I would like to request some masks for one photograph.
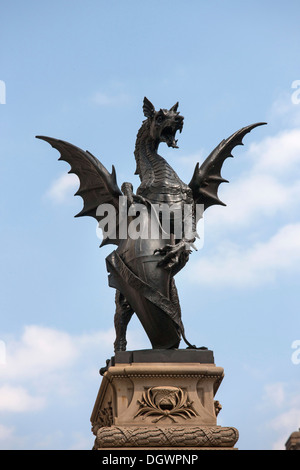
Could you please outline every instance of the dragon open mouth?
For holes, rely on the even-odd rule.
[[[175,138],[177,130],[180,129],[180,133],[182,128],[180,127],[173,128],[172,126],[168,126],[164,128],[161,134],[162,139],[167,143],[168,147],[178,148],[177,144],[177,140]]]

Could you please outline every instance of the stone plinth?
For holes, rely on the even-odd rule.
[[[300,450],[300,427],[299,430],[292,433],[289,437],[285,445],[287,451],[288,450]]]
[[[223,368],[215,366],[212,351],[204,350],[143,350],[116,353],[103,372],[103,378],[91,418],[93,432],[96,436],[94,448],[98,450],[139,448],[146,449],[233,449],[238,437],[237,429],[230,427],[217,426],[217,415],[221,407],[214,398],[224,375]]]

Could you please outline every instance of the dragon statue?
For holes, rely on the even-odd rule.
[[[174,277],[187,263],[196,234],[196,226],[200,216],[195,207],[202,206],[202,212],[212,205],[226,205],[218,198],[218,189],[221,182],[229,182],[221,177],[221,171],[224,160],[231,155],[233,148],[238,145],[243,145],[242,141],[244,136],[256,127],[265,124],[261,122],[244,127],[219,144],[210,154],[201,165],[197,164],[189,184],[185,184],[163,157],[158,154],[159,143],[165,142],[169,147],[177,148],[176,131],[182,131],[184,118],[178,111],[178,102],[169,109],[156,110],[152,103],[145,97],[143,103],[144,120],[138,132],[135,146],[136,174],[140,176],[141,183],[134,195],[131,183],[123,183],[120,189],[117,183],[115,167],[110,173],[95,156],[65,141],[43,136],[36,137],[44,140],[60,152],[60,159],[68,162],[71,168],[69,173],[74,173],[79,177],[80,185],[76,194],[82,197],[84,205],[80,213],[75,217],[90,216],[96,219],[102,229],[106,213],[98,209],[110,204],[118,214],[115,230],[106,233],[101,246],[112,243],[117,247],[106,259],[110,286],[116,289],[116,307],[114,319],[116,338],[114,344],[115,351],[126,351],[126,330],[133,313],[137,315],[151,343],[153,349],[167,349],[178,348],[182,338],[189,348],[197,348],[186,339],[182,321],[180,305]],[[154,223],[158,236],[133,237],[121,235],[121,224],[126,227],[139,217],[140,231]],[[169,230],[163,230],[161,214],[156,208],[172,207],[169,223]],[[192,229],[185,233],[184,214],[184,206],[191,207]],[[180,237],[175,227],[179,216],[182,229]],[[128,205],[126,210],[120,208],[120,202],[126,199]],[[142,206],[146,210],[134,211],[135,205]]]

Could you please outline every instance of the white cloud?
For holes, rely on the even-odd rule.
[[[265,421],[265,432],[272,432],[274,440],[272,446],[272,450],[284,450],[286,442],[291,433],[298,430],[300,422],[300,395],[298,391],[299,387],[297,383],[292,386],[285,382],[274,382],[265,385],[260,409],[260,413],[268,413],[270,419]]]
[[[25,388],[18,386],[3,385],[5,386],[0,387],[0,412],[23,412],[34,411],[39,410],[44,407],[45,403],[45,398],[41,397],[36,396],[36,397],[31,396]]]
[[[78,189],[79,185],[79,180],[77,176],[73,174],[64,173],[58,178],[54,181],[49,189],[46,194],[46,196],[56,203],[63,203],[68,200],[71,195],[73,196]]]
[[[268,174],[250,173],[243,179],[238,180],[230,187],[228,186],[222,195],[222,200],[229,206],[222,210],[216,212],[209,214],[209,223],[214,225],[220,225],[227,228],[229,226],[235,229],[241,227],[245,227],[253,224],[255,220],[261,220],[262,216],[272,217],[277,214],[285,210],[292,201],[296,193],[300,192],[300,184],[292,185],[289,187],[283,184],[276,178]]]
[[[85,376],[86,380],[94,380],[98,375],[99,368],[105,365],[106,359],[113,355],[113,344],[115,337],[114,329],[96,331],[74,335],[52,328],[35,325],[30,325],[25,327],[19,339],[8,339],[6,343],[7,357],[6,364],[1,367],[1,379],[2,385],[0,391],[0,410],[15,411],[20,411],[46,405],[48,400],[54,395],[58,395],[66,397],[73,396],[79,388],[78,384],[74,386],[74,377],[78,377],[76,370],[82,368],[81,376]],[[128,343],[134,343],[136,348],[143,347],[143,340],[141,332],[130,331],[128,335]]]
[[[19,341],[14,341],[7,344],[7,348],[6,366],[2,371],[2,377],[16,379],[39,377],[53,371],[61,370],[73,364],[78,355],[77,349],[73,339],[69,334],[50,328],[33,325],[25,327],[22,335]]]
[[[243,157],[247,162],[251,162],[252,167],[246,171],[236,180],[231,183],[220,185],[219,196],[228,206],[217,211],[212,208],[206,215],[210,225],[226,227],[244,227],[252,225],[266,217],[270,218],[287,213],[299,206],[300,196],[300,129],[290,129],[271,137],[267,137],[260,142],[252,144],[249,149]]]
[[[271,426],[275,429],[277,430],[281,430],[285,429],[287,431],[286,434],[288,436],[287,432],[293,430],[298,430],[300,421],[300,398],[298,395],[297,399],[298,403],[293,406],[289,409],[280,414],[271,422]]]
[[[300,394],[296,395],[290,396],[285,395],[284,399],[286,406],[284,410],[278,414],[275,418],[270,421],[269,426],[270,428],[279,433],[279,436],[273,445],[273,450],[285,449],[285,444],[289,437],[292,432],[298,431],[299,427],[300,419]]]
[[[13,434],[14,430],[13,426],[6,426],[2,424],[0,424],[0,442],[11,438]]]
[[[264,139],[259,143],[253,143],[250,147],[249,152],[254,164],[254,171],[266,172],[268,174],[275,174],[281,177],[286,173],[290,173],[295,171],[295,167],[299,169],[300,159],[300,129],[293,129],[285,130],[274,136],[268,137]]]
[[[299,217],[300,201],[300,129],[286,129],[252,144],[243,157],[248,162],[247,169],[233,183],[220,185],[219,196],[227,204],[226,208],[220,207],[210,208],[204,215],[204,234],[207,239],[212,233],[214,240],[215,252],[204,258],[200,252],[198,260],[193,256],[190,262],[188,278],[192,281],[208,285],[221,284],[248,287],[272,281],[291,272],[299,272],[300,250],[300,221]],[[230,241],[223,238],[225,234],[231,237]],[[238,241],[234,242],[234,235]]]
[[[114,329],[87,332],[75,335],[53,328],[36,325],[29,325],[24,327],[22,334],[18,337],[7,336],[5,340],[6,350],[6,363],[1,366],[0,373],[1,382],[0,389],[0,411],[1,415],[0,434],[0,448],[56,448],[65,437],[64,423],[70,413],[76,413],[78,408],[87,408],[87,428],[89,419],[89,413],[93,406],[93,398],[88,404],[89,396],[94,394],[96,399],[97,390],[100,383],[99,368],[105,366],[105,362],[113,353]],[[93,436],[83,438],[75,429],[73,434],[67,436],[71,447],[78,448],[88,448],[92,446]],[[39,425],[41,439],[35,435],[35,431],[29,426],[24,437],[24,424],[18,425],[19,415],[25,413],[33,418]],[[48,427],[49,413],[53,413],[53,409],[58,410],[55,419],[57,428]]]
[[[299,272],[300,268],[300,223],[296,224],[290,224],[282,228],[266,242],[259,242],[248,248],[237,244],[223,242],[218,248],[216,254],[207,258],[203,258],[189,266],[189,280],[203,284],[212,284],[221,283],[222,285],[247,286],[255,286],[266,282],[273,281],[276,277],[291,271]]]
[[[285,127],[299,127],[300,123],[300,103],[293,99],[295,91],[296,90],[291,88],[289,92],[286,91],[282,92],[274,102],[270,110],[269,115],[267,119],[270,122],[274,122],[282,128]],[[298,98],[299,96],[299,87],[298,89]]]
[[[264,399],[268,405],[272,407],[272,408],[281,406],[285,403],[286,397],[285,383],[279,382],[277,383],[268,384],[265,386],[264,393]]]

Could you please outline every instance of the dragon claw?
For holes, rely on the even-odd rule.
[[[163,267],[166,269],[171,269],[180,265],[185,265],[188,260],[189,256],[192,251],[190,248],[190,243],[187,243],[184,239],[175,245],[167,244],[163,248],[157,249],[154,252],[155,255],[161,255],[164,257],[158,262],[158,266]]]

